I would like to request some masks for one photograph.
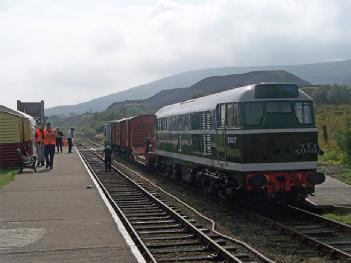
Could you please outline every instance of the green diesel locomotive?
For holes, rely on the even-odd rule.
[[[166,106],[157,111],[156,151],[152,158],[153,165],[177,177],[200,187],[205,191],[214,192],[222,196],[233,198],[260,198],[265,197],[286,202],[294,202],[302,200],[314,192],[315,185],[322,183],[325,179],[324,175],[316,170],[318,154],[323,154],[318,145],[318,135],[314,115],[312,98],[299,89],[296,84],[274,83],[264,83],[237,88],[171,105]]]

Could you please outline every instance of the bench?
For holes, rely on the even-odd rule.
[[[37,171],[35,166],[36,162],[36,156],[26,156],[22,154],[20,149],[17,149],[17,152],[20,159],[20,164],[21,166],[20,173],[22,173],[24,168],[28,168],[33,169],[36,173]]]

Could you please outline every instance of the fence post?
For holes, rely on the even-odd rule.
[[[323,136],[325,144],[328,144],[328,134],[326,125],[323,125]]]

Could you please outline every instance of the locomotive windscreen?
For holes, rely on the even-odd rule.
[[[255,97],[258,98],[297,98],[298,96],[298,89],[297,85],[293,84],[257,84],[259,85],[255,85]]]

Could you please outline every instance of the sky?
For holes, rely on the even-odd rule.
[[[311,63],[351,58],[351,1],[347,0],[214,0],[128,0],[0,0],[0,104],[15,108],[17,99],[24,101],[39,101],[44,98],[46,107],[78,103],[133,87],[162,77],[189,70],[213,67]]]

